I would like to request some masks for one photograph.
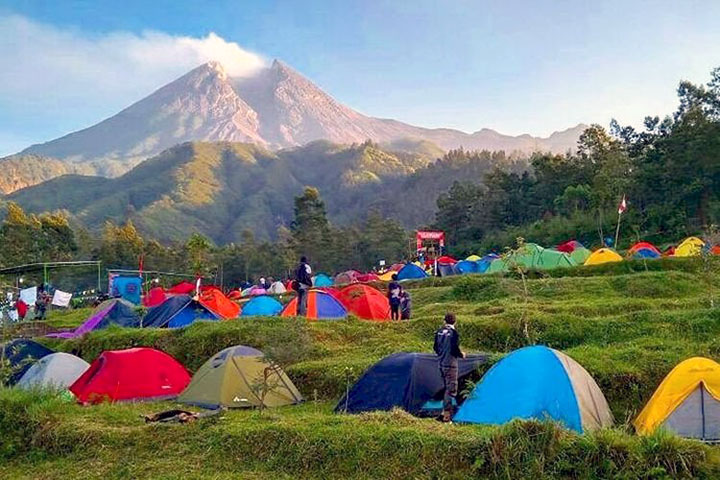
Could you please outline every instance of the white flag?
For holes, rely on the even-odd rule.
[[[624,194],[621,202],[618,208],[618,213],[619,215],[623,213],[627,210],[627,207],[626,198]]]
[[[72,299],[72,294],[58,290],[55,290],[52,301],[52,305],[63,307],[68,307],[70,303],[71,297]]]

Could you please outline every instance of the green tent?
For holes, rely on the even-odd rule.
[[[553,249],[546,249],[534,243],[528,243],[517,251],[492,262],[485,273],[507,272],[515,265],[523,267],[527,269],[542,270],[546,270],[561,267],[570,267],[578,264],[567,254]]]
[[[589,249],[582,247],[578,247],[573,250],[573,252],[569,254],[570,258],[574,261],[576,265],[584,265],[585,262],[592,253]]]
[[[259,350],[243,346],[234,346],[226,349],[213,356],[196,372],[188,386],[178,398],[178,402],[208,408],[230,407],[235,408],[260,406],[263,390],[267,389],[263,403],[267,407],[274,407],[300,403],[303,399],[298,390],[280,367],[267,361]]]

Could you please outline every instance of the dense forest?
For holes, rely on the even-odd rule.
[[[380,191],[377,182],[363,182],[349,174],[369,171],[364,165],[373,157],[373,171],[400,157],[388,157],[370,143],[339,151],[360,166],[346,172],[346,183],[355,185],[350,198],[344,198],[341,205],[326,204],[318,187],[307,187],[293,199],[292,223],[279,223],[272,239],[254,235],[251,221],[229,243],[218,242],[195,231],[183,241],[145,238],[131,221],[106,221],[102,228],[89,229],[68,212],[26,213],[20,205],[10,202],[0,232],[0,265],[7,266],[51,260],[100,259],[106,267],[136,268],[142,260],[145,269],[222,276],[224,284],[234,284],[262,276],[285,277],[301,255],[308,255],[317,271],[336,272],[348,269],[370,269],[381,260],[392,262],[410,258],[413,253],[411,226],[440,228],[448,233],[450,254],[481,253],[510,246],[518,236],[548,247],[573,238],[597,247],[613,236],[617,220],[617,207],[624,195],[630,205],[622,220],[620,247],[641,239],[661,244],[672,242],[684,236],[711,231],[720,220],[720,69],[715,70],[709,83],[703,87],[683,81],[678,88],[679,108],[667,118],[647,118],[642,132],[613,121],[608,130],[594,124],[583,133],[576,152],[563,155],[537,154],[527,160],[508,157],[505,153],[450,151],[442,158],[406,175],[385,179]],[[435,223],[421,220],[435,210]],[[343,198],[342,191],[331,191],[331,198]],[[426,192],[443,191],[437,199]],[[312,148],[329,148],[321,143]]]

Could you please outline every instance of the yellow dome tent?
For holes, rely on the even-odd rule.
[[[660,426],[685,437],[712,440],[720,439],[720,365],[714,361],[703,357],[693,357],[678,364],[663,380],[645,407],[634,421],[634,426],[639,434],[650,434]]]
[[[697,237],[687,237],[675,250],[674,256],[678,257],[682,257],[699,256],[703,247],[705,246],[705,242]]]
[[[477,261],[481,260],[481,257],[477,255],[470,255],[464,260],[471,261]]]
[[[379,275],[379,279],[382,281],[388,282],[392,281],[392,276],[395,274],[397,274],[397,272],[390,270],[385,273],[381,275]]]
[[[592,265],[596,265],[613,262],[619,262],[623,260],[621,256],[613,250],[608,248],[602,248],[593,252],[587,259],[584,264],[585,266]]]

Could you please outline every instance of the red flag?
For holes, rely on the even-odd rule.
[[[621,202],[618,208],[618,214],[620,215],[626,211],[627,209],[627,204],[625,195],[624,194]]]

